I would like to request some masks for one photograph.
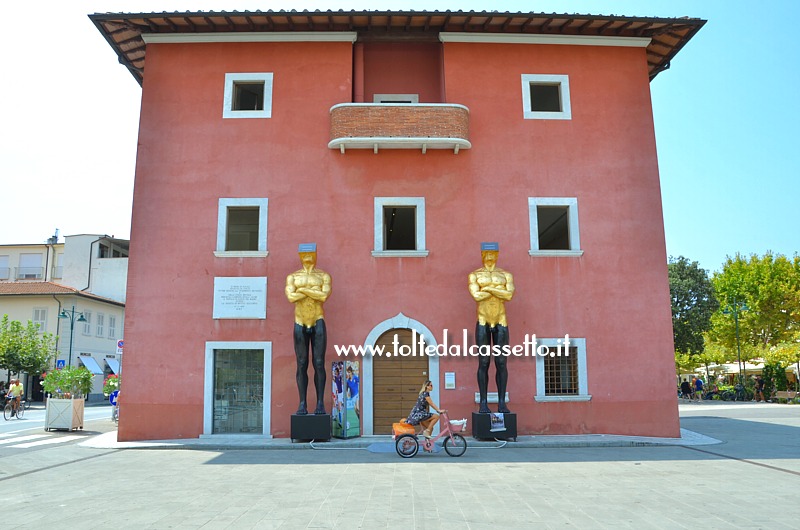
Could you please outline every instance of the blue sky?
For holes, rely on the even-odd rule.
[[[667,253],[699,261],[703,268],[719,271],[727,255],[773,252],[791,256],[800,251],[797,204],[800,193],[800,134],[799,70],[790,41],[795,32],[792,26],[800,17],[800,0],[622,1],[407,1],[403,2],[311,1],[304,2],[175,0],[48,0],[35,5],[19,2],[3,6],[7,23],[0,35],[0,59],[5,67],[0,92],[0,244],[41,243],[58,228],[62,235],[93,232],[129,238],[140,96],[139,87],[86,16],[90,13],[276,9],[473,10],[607,14],[655,17],[697,17],[709,21],[676,58],[651,84],[663,199]]]

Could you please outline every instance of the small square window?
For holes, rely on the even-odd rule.
[[[225,78],[225,83],[223,103],[223,118],[271,118],[273,77],[273,73],[226,73]]]
[[[562,112],[561,98],[559,85],[555,84],[546,84],[530,83],[530,96],[531,106],[530,110],[536,112]]]
[[[216,257],[264,257],[268,255],[267,248],[267,224],[268,198],[220,198],[218,206],[217,239],[215,253]]]
[[[233,82],[234,95],[232,105],[232,110],[237,111],[259,111],[263,110],[264,100],[264,82]]]
[[[424,257],[428,255],[425,240],[425,202],[423,197],[376,197],[374,205],[374,247],[372,255],[376,257]]]
[[[523,115],[524,119],[548,119],[571,120],[571,108],[568,76],[564,75],[522,74],[522,85]]]
[[[580,245],[577,198],[529,197],[530,248],[529,255],[534,256],[581,256],[583,252]]]

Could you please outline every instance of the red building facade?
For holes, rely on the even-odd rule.
[[[362,435],[381,434],[410,409],[425,378],[435,381],[434,400],[460,419],[477,410],[476,360],[462,346],[474,344],[476,308],[467,288],[467,274],[481,266],[480,242],[499,242],[499,266],[514,274],[515,296],[507,305],[511,345],[557,346],[570,339],[570,357],[510,356],[507,405],[517,416],[519,434],[614,434],[679,437],[669,296],[658,170],[649,83],[703,24],[701,20],[492,13],[257,13],[95,15],[91,17],[143,88],[129,267],[120,440],[185,438],[228,433],[286,437],[298,401],[292,336],[293,308],[283,293],[287,274],[299,269],[298,243],[317,242],[319,267],[332,276],[332,292],[324,307],[328,334],[327,365],[338,359],[335,346],[372,346],[419,335],[429,347],[454,346],[447,356],[362,358],[359,403]],[[489,391],[496,391],[492,366]]]

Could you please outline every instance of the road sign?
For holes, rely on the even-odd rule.
[[[117,403],[117,399],[119,392],[119,390],[114,390],[109,396],[109,400],[111,405],[116,405]]]
[[[117,343],[116,353],[118,354],[122,354],[123,352],[124,341],[122,340],[118,340]]]
[[[56,369],[62,369],[66,367],[66,360],[60,359],[56,361]]]

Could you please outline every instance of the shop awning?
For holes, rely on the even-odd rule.
[[[96,375],[103,374],[103,371],[93,357],[85,356],[79,356],[78,358],[82,365],[86,367],[89,371]]]
[[[115,374],[119,375],[120,371],[120,365],[118,359],[106,358],[105,360],[107,364],[114,374]]]

